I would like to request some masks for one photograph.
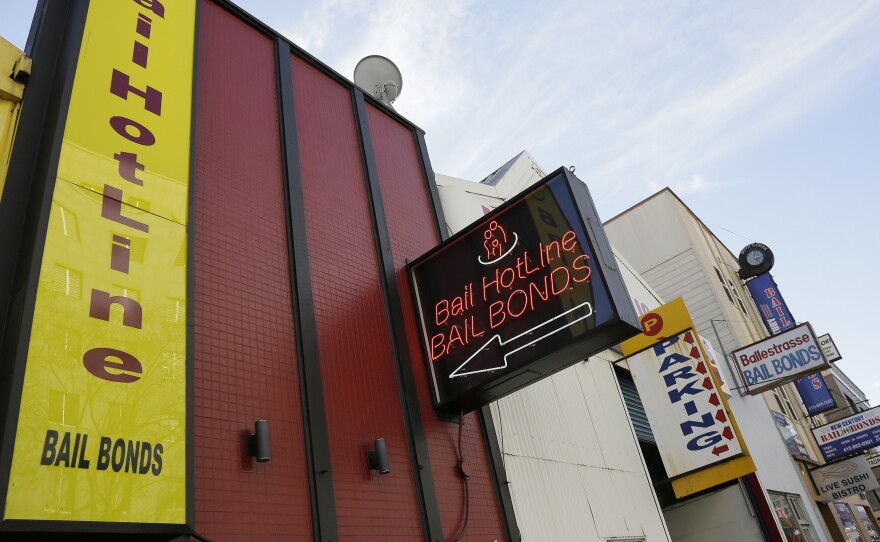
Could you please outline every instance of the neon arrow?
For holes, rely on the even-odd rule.
[[[449,375],[450,380],[452,378],[471,375],[485,372],[503,369],[508,366],[507,360],[509,356],[575,324],[580,321],[592,316],[593,312],[592,305],[588,302],[584,302],[534,327],[506,340],[504,340],[497,334],[492,337]],[[541,336],[532,340],[505,354],[503,358],[503,362],[500,366],[470,371],[461,371],[482,352],[488,349],[493,341],[497,341],[500,348],[525,336],[530,335],[537,330],[548,325],[570,313],[580,310],[582,307],[587,307],[590,311],[576,319],[548,332]]]

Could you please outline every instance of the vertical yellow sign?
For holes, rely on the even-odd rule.
[[[177,524],[186,523],[186,302],[187,222],[195,3],[188,0],[92,0],[89,7],[66,124],[38,285],[4,518],[11,519]]]
[[[668,475],[673,478],[672,485],[676,497],[681,498],[753,472],[756,468],[728,403],[723,393],[716,393],[720,388],[713,372],[703,361],[707,358],[683,299],[678,298],[641,316],[643,333],[619,344],[625,357],[650,349],[649,355],[640,359],[632,358],[629,365],[646,407]]]

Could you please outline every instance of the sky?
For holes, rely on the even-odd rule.
[[[242,0],[237,4],[349,79],[358,60],[373,53],[392,58],[404,76],[395,109],[424,130],[432,165],[438,173],[478,181],[525,149],[548,171],[571,165],[588,186],[603,220],[614,216],[668,185],[736,255],[749,242],[762,242],[772,248],[777,262],[771,273],[797,321],[809,321],[818,334],[830,333],[844,359],[837,363],[869,397],[872,405],[880,405],[880,363],[875,356],[880,324],[880,290],[875,274],[880,266],[880,206],[880,2],[865,0],[806,1],[672,2],[558,0],[554,2],[384,0]],[[18,0],[4,4],[0,36],[23,48],[36,0]]]

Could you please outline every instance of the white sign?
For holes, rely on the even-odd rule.
[[[670,478],[705,468],[743,453],[742,447],[733,429],[719,392],[710,374],[711,367],[704,361],[694,331],[688,331],[657,344],[645,351],[631,357],[629,365],[656,440],[664,466]]]
[[[867,460],[864,455],[837,462],[809,471],[818,492],[818,500],[825,502],[837,501],[853,495],[880,488],[880,485],[872,472]]]
[[[805,323],[779,334],[733,352],[734,361],[741,375],[747,393],[754,395],[766,390],[828,367],[828,363],[824,357],[810,325]]]
[[[873,455],[875,456],[868,457],[867,460],[868,464],[871,468],[880,467],[880,455]]]
[[[811,430],[825,460],[829,461],[865,450],[880,445],[880,407],[874,407],[857,414],[838,420]]]
[[[707,359],[712,367],[714,376],[718,386],[728,399],[733,396],[724,378],[718,362],[720,358],[716,352],[711,342],[700,335],[700,340]]]
[[[834,362],[843,359],[839,352],[830,335],[831,334],[826,334],[818,337],[818,341],[823,354],[828,362]]]

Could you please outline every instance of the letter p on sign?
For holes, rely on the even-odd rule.
[[[658,313],[646,313],[640,320],[644,334],[647,336],[653,336],[658,334],[663,329],[663,319]]]

